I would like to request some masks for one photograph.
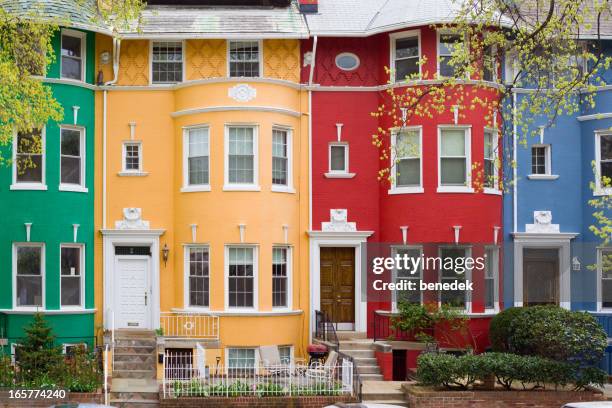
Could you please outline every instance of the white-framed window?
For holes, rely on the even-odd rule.
[[[331,142],[328,146],[328,171],[324,176],[328,178],[353,178],[356,174],[349,172],[349,144],[346,142]]]
[[[551,175],[551,145],[546,145],[538,144],[536,145],[532,145],[531,150],[531,175]]]
[[[260,191],[258,169],[258,127],[251,125],[227,125],[225,135],[225,183],[224,190],[245,190]]]
[[[13,265],[14,287],[14,306],[17,308],[39,308],[44,306],[44,293],[45,287],[44,283],[45,273],[45,246],[41,243],[17,243],[13,245]]]
[[[209,250],[208,246],[194,245],[185,246],[185,276],[186,282],[185,295],[186,293],[185,305],[190,308],[208,308],[210,305],[210,267]]]
[[[408,127],[392,133],[391,138],[392,147],[391,160],[392,184],[389,194],[414,193],[423,193],[422,174],[422,129],[419,125],[418,127]]]
[[[401,82],[406,80],[407,78],[412,79],[420,75],[420,30],[396,33],[390,35],[391,51],[392,80],[395,82]]]
[[[497,81],[498,73],[498,66],[497,49],[495,45],[491,45],[487,46],[484,46],[482,58],[482,80],[492,82]]]
[[[275,127],[272,131],[272,191],[293,192],[293,175],[292,169],[293,165],[292,144],[292,130],[285,128]]]
[[[598,277],[598,310],[612,310],[612,248],[599,248],[597,253],[598,257],[597,261]]]
[[[85,272],[84,249],[83,245],[75,244],[60,244],[60,303],[62,308],[84,308],[84,290]]]
[[[86,166],[86,149],[85,128],[67,126],[61,125],[60,130],[60,190],[86,192],[85,182]]]
[[[251,374],[255,374],[258,362],[257,359],[257,353],[255,348],[242,348],[232,347],[230,348],[226,348],[226,365],[227,373],[236,375]]]
[[[291,308],[291,269],[292,271],[291,247],[279,246],[277,247],[273,247],[272,260],[272,304],[273,308]]]
[[[63,343],[62,346],[62,350],[63,354],[69,357],[71,357],[75,355],[76,349],[81,348],[84,350],[87,350],[87,343]]]
[[[183,82],[183,63],[184,59],[183,50],[183,42],[179,41],[151,41],[151,80],[152,84],[167,84]]]
[[[596,164],[595,187],[594,195],[612,195],[612,133],[608,132],[597,132],[595,135],[595,158]],[[608,179],[607,184],[603,182],[604,177]]]
[[[442,126],[438,128],[438,153],[439,158],[438,169],[438,192],[473,192],[471,185],[471,132],[469,127],[461,126]]]
[[[191,127],[184,128],[183,133],[183,186],[182,191],[210,191],[210,132],[208,126]]]
[[[293,346],[291,345],[280,345],[279,344],[278,349],[280,356],[281,363],[285,365],[290,365],[293,361],[294,357],[293,356]]]
[[[86,33],[74,30],[66,29],[62,29],[61,34],[61,52],[60,75],[61,78],[83,81],[85,80],[86,54]]]
[[[511,84],[518,80],[517,76],[519,71],[518,51],[512,49],[504,53],[504,82],[507,84]]]
[[[438,37],[438,73],[440,77],[456,77],[460,67],[455,65],[451,65],[450,61],[452,60],[453,52],[459,47],[463,47],[464,41],[463,37],[459,34],[447,33],[438,31],[437,35]]]
[[[451,284],[454,282],[464,283],[471,279],[471,270],[465,267],[465,260],[471,256],[471,248],[467,247],[451,246],[443,246],[439,248],[439,256],[441,260],[441,267],[439,271],[439,282]],[[470,297],[468,290],[443,290],[439,292],[439,303],[470,311]]]
[[[336,55],[335,60],[335,64],[338,69],[345,71],[353,71],[359,67],[360,63],[360,59],[356,54],[349,52],[343,52]]]
[[[11,188],[13,190],[23,189],[26,190],[46,190],[45,171],[46,147],[46,127],[40,129],[36,129],[29,132],[17,132],[13,138],[13,178]]]
[[[258,40],[229,40],[228,52],[229,56],[228,61],[229,67],[228,71],[230,77],[258,77],[262,76],[261,71],[262,67],[261,50],[261,42]]]
[[[403,302],[421,304],[422,302],[422,293],[420,290],[420,282],[423,278],[422,264],[420,262],[418,270],[399,269],[393,268],[393,282],[397,283],[402,281],[413,282],[415,290],[408,290],[402,291],[396,290],[392,291],[392,303],[394,311],[398,309],[398,303]],[[392,257],[396,257],[398,254],[404,260],[406,256],[409,259],[422,257],[422,247],[418,246],[402,246],[400,247],[392,247]],[[406,264],[412,265],[409,260]],[[403,261],[401,263],[405,265]]]
[[[496,192],[499,190],[498,167],[498,148],[499,144],[496,130],[491,129],[484,129],[484,148],[483,171],[483,184],[485,192]]]
[[[226,307],[233,309],[257,309],[257,295],[258,261],[257,250],[256,246],[235,245],[226,246],[226,267],[227,285],[228,289],[226,293]]]
[[[133,173],[138,174],[143,173],[142,143],[138,141],[130,141],[128,142],[124,142],[122,148],[122,173]]]
[[[487,247],[485,250],[485,262],[484,281],[485,285],[484,302],[484,306],[486,310],[493,310],[497,311],[499,307],[498,305],[499,293],[498,281],[499,277],[499,251],[497,247]]]

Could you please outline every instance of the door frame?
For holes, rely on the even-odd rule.
[[[363,244],[366,244],[368,237],[372,235],[373,231],[339,232],[310,231],[310,301],[311,307],[310,320],[309,341],[312,341],[312,335],[315,329],[314,310],[320,310],[320,301],[321,297],[320,288],[320,247],[351,247],[355,249],[355,265],[354,269],[355,275],[355,321],[354,330],[357,332],[367,332],[367,303],[362,300],[362,272],[367,266],[367,250]]]
[[[514,306],[519,307],[523,307],[523,253],[525,248],[538,249],[558,249],[559,275],[559,306],[569,310],[571,306],[571,240],[579,234],[573,233],[513,233],[514,243],[513,247],[514,263]]]
[[[152,276],[151,269],[151,260],[152,256],[144,255],[114,255],[114,263],[113,267],[116,272],[118,269],[119,261],[124,260],[146,260],[146,267],[145,290],[148,290],[148,297],[152,298],[152,284],[151,280]],[[142,328],[149,329],[151,326],[151,321],[152,314],[151,312],[152,304],[149,300],[145,306],[146,321],[144,326],[137,328]],[[114,285],[112,300],[113,310],[117,310],[115,302],[117,299],[115,295],[119,293],[119,289]],[[113,285],[117,284],[117,280],[113,280]],[[129,329],[129,327],[122,327],[119,329]],[[115,318],[115,327],[117,321]]]
[[[163,230],[101,230],[103,237],[103,287],[104,293],[103,297],[104,301],[103,308],[103,321],[105,329],[114,329],[114,314],[115,306],[112,292],[114,288],[115,264],[115,247],[120,246],[149,246],[151,249],[151,255],[149,271],[150,299],[150,304],[149,329],[158,329],[160,326],[160,261],[159,257],[160,251],[159,237],[166,231]]]

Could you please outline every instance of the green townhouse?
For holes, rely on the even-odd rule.
[[[45,0],[41,12],[45,17],[56,18],[71,22],[71,27],[60,27],[53,38],[53,47],[56,57],[42,80],[50,86],[57,101],[63,106],[64,116],[60,122],[50,122],[39,130],[28,134],[20,133],[14,135],[12,146],[3,146],[5,157],[12,157],[12,165],[0,165],[0,341],[5,353],[14,354],[15,346],[24,335],[24,329],[37,311],[43,313],[56,334],[58,344],[63,344],[65,349],[71,345],[86,343],[89,348],[95,346],[94,307],[94,201],[95,45],[95,31],[102,31],[93,25],[91,17],[95,8],[84,9],[65,0]],[[22,0],[0,0],[0,5],[14,12],[27,12],[33,2]],[[42,151],[33,153],[30,147],[32,140],[41,141]],[[18,166],[23,161],[32,162],[34,166]]]

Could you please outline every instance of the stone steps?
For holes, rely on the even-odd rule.
[[[375,358],[375,353],[373,349],[351,349],[347,350],[342,348],[342,344],[340,347],[340,352],[349,355],[354,358],[356,359],[367,358]]]
[[[383,375],[381,374],[362,374],[360,373],[359,375],[362,381],[383,381]]]
[[[364,380],[362,388],[362,402],[394,405],[407,407],[408,406],[401,386],[402,382],[384,381],[376,381]]]
[[[133,370],[156,371],[156,363],[153,359],[149,359],[152,361],[143,362],[130,360],[126,361],[119,361],[115,360],[114,367],[115,371]]]
[[[113,378],[134,379],[156,379],[157,375],[156,371],[149,369],[113,369]]]

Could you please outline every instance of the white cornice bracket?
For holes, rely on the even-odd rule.
[[[134,140],[135,138],[135,132],[136,122],[129,122],[128,124],[130,128],[130,140]]]
[[[73,111],[73,124],[76,125],[77,125],[78,121],[78,115],[80,108],[79,106],[74,106],[72,107]]]
[[[246,224],[238,224],[240,235],[240,243],[244,243],[245,241],[245,234]]]
[[[197,229],[198,225],[194,223],[195,224],[190,224],[192,237],[192,241],[193,243],[197,242]]]
[[[400,226],[400,228],[402,235],[402,240],[404,245],[408,244],[407,243],[407,235],[409,227],[407,226]]]
[[[78,239],[78,230],[80,226],[80,224],[72,224],[73,228],[73,242],[76,243]]]
[[[31,230],[32,223],[24,223],[24,224],[26,231],[26,242],[30,242]]]
[[[452,227],[454,230],[454,238],[455,244],[457,244],[459,243],[460,235],[460,231],[462,228],[462,226],[456,225]]]
[[[342,131],[343,125],[342,123],[338,123],[336,124],[337,132],[337,141],[340,142],[341,142],[342,136]]]

